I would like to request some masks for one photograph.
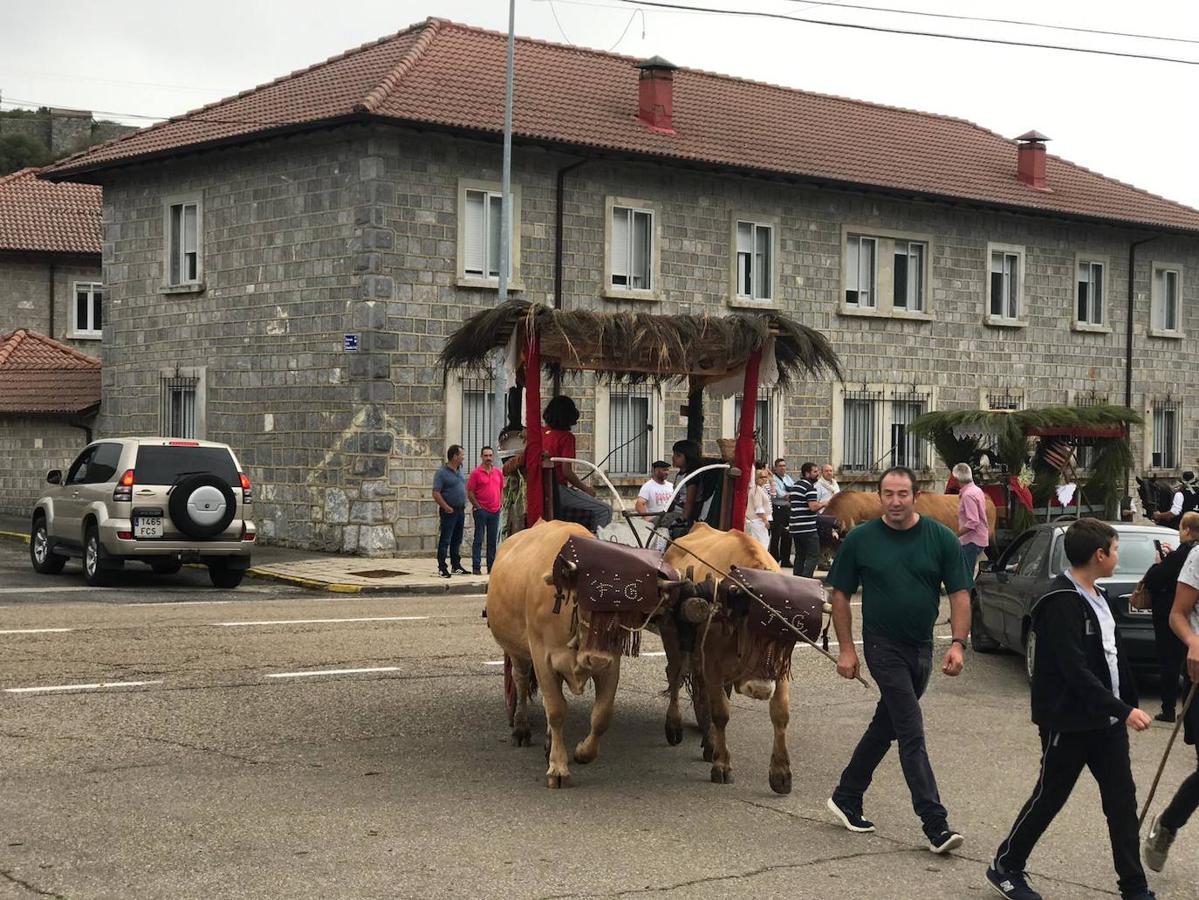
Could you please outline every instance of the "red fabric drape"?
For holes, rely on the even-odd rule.
[[[544,500],[541,462],[543,428],[541,418],[540,385],[540,336],[534,331],[527,334],[525,346],[525,409],[526,438],[525,461],[527,485],[527,501],[526,524],[529,528],[541,518]]]
[[[730,528],[744,530],[749,490],[755,479],[754,462],[754,435],[761,354],[760,350],[752,354],[746,364],[744,378],[742,404],[734,457],[735,464],[742,474],[735,486]]]

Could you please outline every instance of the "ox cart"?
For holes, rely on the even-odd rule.
[[[930,440],[947,469],[963,462],[970,464],[976,482],[994,503],[997,513],[995,544],[1000,551],[1022,532],[1039,521],[1087,516],[1113,520],[1119,513],[1133,461],[1128,440],[1128,428],[1142,419],[1127,407],[1107,405],[1042,407],[1024,410],[976,410],[932,412],[920,416],[908,427],[912,434]],[[947,490],[955,488],[952,477]]]
[[[777,737],[768,775],[773,790],[789,792],[791,776],[785,741],[789,699],[790,655],[798,638],[810,642],[818,635],[825,602],[819,582],[782,575],[766,549],[743,532],[755,458],[755,416],[759,389],[787,384],[801,375],[841,374],[837,357],[823,335],[779,315],[665,316],[626,312],[563,311],[522,301],[511,301],[473,316],[450,336],[440,358],[447,369],[488,370],[502,353],[513,383],[507,405],[509,431],[519,426],[523,406],[525,436],[526,528],[502,542],[489,581],[485,615],[493,637],[504,651],[513,744],[530,744],[527,702],[539,685],[546,713],[547,786],[562,787],[570,778],[564,739],[565,705],[563,686],[580,695],[590,680],[596,688],[589,735],[574,748],[575,763],[592,762],[611,717],[622,655],[636,655],[641,631],[653,626],[666,648],[669,703],[665,731],[669,744],[682,741],[679,687],[689,680],[713,782],[732,781],[725,731],[730,708],[726,685],[756,699],[768,699]],[[666,550],[638,549],[598,540],[578,523],[561,520],[563,480],[559,466],[580,466],[596,473],[611,490],[618,510],[624,504],[598,464],[550,452],[561,445],[542,421],[542,378],[548,373],[555,385],[580,373],[593,373],[599,380],[686,384],[686,439],[702,446],[704,395],[726,397],[740,392],[743,400],[731,462],[691,463],[675,491],[690,531],[660,539]],[[713,518],[703,522],[694,506],[700,474],[720,472],[720,500],[708,499]]]

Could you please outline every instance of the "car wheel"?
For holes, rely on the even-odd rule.
[[[39,574],[52,575],[61,573],[67,561],[65,557],[53,553],[50,546],[45,518],[40,516],[33,523],[30,536],[30,556],[33,569]]]
[[[83,569],[85,581],[91,586],[102,586],[107,584],[109,580],[109,573],[106,569],[103,557],[103,551],[100,543],[98,530],[95,525],[89,525],[85,532],[84,540]]]
[[[221,534],[228,528],[236,513],[236,499],[229,484],[215,475],[205,473],[184,478],[173,488],[168,505],[168,511],[175,526],[188,537],[198,540],[209,540]]]
[[[226,564],[213,562],[208,565],[210,579],[214,587],[222,589],[234,589],[238,587],[244,578],[245,570],[231,568]]]
[[[155,574],[164,576],[176,574],[181,570],[182,566],[181,560],[172,558],[164,558],[162,559],[152,559],[149,563],[151,568]]]
[[[976,591],[971,592],[971,646],[976,652],[985,653],[993,653],[1002,648],[999,642],[992,637],[985,627],[982,621],[979,598]]]

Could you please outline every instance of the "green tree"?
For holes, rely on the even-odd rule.
[[[0,136],[0,175],[4,175],[29,166],[43,166],[51,161],[50,150],[40,141],[23,134]]]

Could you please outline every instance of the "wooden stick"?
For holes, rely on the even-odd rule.
[[[1176,722],[1150,790],[1138,821],[1138,831],[1142,826],[1153,799],[1173,744],[1196,695],[1196,690],[1199,686],[1199,682],[1194,682],[1191,686],[1181,712]]]

